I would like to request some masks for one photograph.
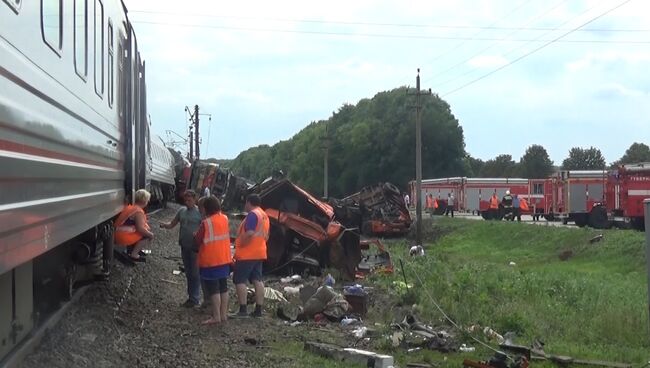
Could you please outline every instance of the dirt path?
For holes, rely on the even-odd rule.
[[[297,330],[273,318],[271,312],[267,311],[265,317],[260,319],[230,320],[225,326],[213,327],[200,326],[200,322],[206,318],[208,310],[190,310],[180,307],[186,296],[184,274],[173,275],[180,262],[180,252],[177,241],[178,228],[171,230],[158,230],[158,220],[167,221],[173,217],[175,210],[167,209],[152,216],[151,222],[152,228],[156,228],[156,239],[146,263],[131,267],[125,266],[116,261],[109,282],[94,284],[90,289],[61,321],[53,331],[49,332],[36,352],[30,355],[23,364],[23,368],[42,367],[217,367],[256,367],[293,366],[291,358],[269,353],[269,344],[279,343]],[[243,341],[247,337],[260,342],[257,347]],[[123,299],[122,304],[118,309],[116,304]],[[229,288],[235,288],[229,281]]]

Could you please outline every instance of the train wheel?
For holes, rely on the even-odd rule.
[[[603,206],[595,206],[591,211],[588,217],[588,222],[590,226],[596,229],[606,229],[611,227],[611,223],[608,218],[607,211]]]

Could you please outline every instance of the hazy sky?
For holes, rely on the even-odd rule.
[[[414,85],[416,68],[421,68],[423,87],[430,88],[446,100],[465,131],[466,151],[485,160],[506,152],[518,159],[530,143],[543,144],[558,165],[572,146],[600,147],[609,163],[619,158],[633,141],[650,142],[650,1],[633,0],[565,37],[559,37],[624,2],[620,0],[467,0],[445,1],[422,0],[406,1],[359,0],[349,1],[248,1],[244,2],[203,0],[183,1],[125,0],[135,27],[142,56],[147,61],[148,105],[155,131],[167,141],[166,129],[187,135],[187,118],[183,108],[198,104],[203,112],[212,114],[212,122],[202,117],[202,157],[233,158],[241,151],[255,145],[273,143],[291,137],[310,122],[328,118],[340,106],[403,85]],[[472,84],[467,84],[513,61],[514,63]],[[520,60],[515,60],[556,39],[561,39]]]

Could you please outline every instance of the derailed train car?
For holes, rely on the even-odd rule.
[[[154,202],[164,202],[172,191],[174,182],[167,167],[172,160],[169,152],[161,148],[159,140],[151,141],[146,108],[146,69],[139,52],[135,34],[122,1],[113,0],[64,1],[60,0],[25,1],[0,1],[0,342],[0,359],[18,344],[50,312],[58,307],[56,296],[71,294],[76,281],[104,275],[112,252],[112,220],[137,189],[147,187],[153,192]]]

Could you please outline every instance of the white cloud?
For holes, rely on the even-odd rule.
[[[498,55],[482,55],[473,58],[466,63],[472,67],[479,68],[490,68],[499,67],[504,65],[508,63],[508,60],[502,56]]]

